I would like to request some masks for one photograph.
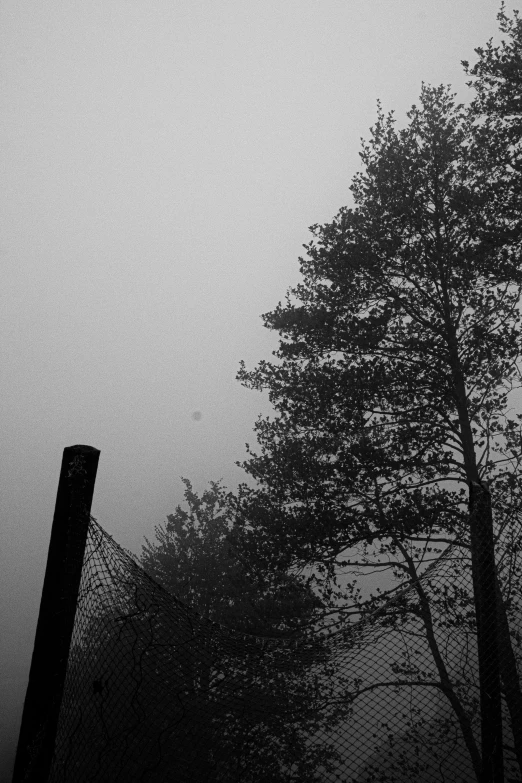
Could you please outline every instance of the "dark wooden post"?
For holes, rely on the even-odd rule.
[[[74,620],[95,481],[100,451],[90,446],[76,445],[64,449],[35,639],[14,768],[13,783],[46,783],[50,771]]]
[[[499,638],[500,624],[497,615],[497,584],[492,516],[491,497],[487,487],[475,482],[470,482],[470,510],[473,588],[476,613],[480,695],[482,773],[480,783],[504,783],[503,761],[501,691]]]

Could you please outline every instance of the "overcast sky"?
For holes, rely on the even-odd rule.
[[[418,98],[422,82],[452,84],[463,102],[468,96],[460,59],[476,60],[473,49],[497,34],[495,0],[147,0],[0,0],[0,47],[1,225],[0,246],[2,446],[1,450],[0,647],[0,783],[8,780],[26,686],[63,448],[80,442],[101,449],[93,512],[115,540],[139,554],[144,540],[184,498],[180,475],[190,478],[199,491],[219,477],[231,489],[247,477],[233,463],[244,458],[257,414],[270,412],[266,397],[242,388],[235,378],[241,358],[251,367],[276,347],[276,337],[263,328],[260,314],[274,308],[298,277],[298,261],[311,224],[329,221],[342,205],[350,204],[349,184],[359,165],[360,139],[375,121],[377,98],[404,123],[406,111]]]

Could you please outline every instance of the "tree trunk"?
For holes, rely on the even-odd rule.
[[[496,594],[499,637],[500,668],[506,701],[510,715],[512,728],[515,752],[519,768],[522,776],[522,695],[515,657],[512,647],[507,616],[498,581],[496,580],[495,590]]]
[[[478,658],[480,690],[482,763],[481,783],[504,783],[503,765],[502,718],[499,648],[499,623],[497,619],[498,607],[496,597],[496,572],[494,546],[491,502],[489,490],[476,482],[470,482],[470,530],[473,586],[476,612]]]
[[[474,737],[470,721],[458,696],[453,687],[436,639],[433,624],[433,620],[429,600],[419,580],[415,565],[405,549],[400,543],[396,542],[407,563],[409,574],[419,599],[420,609],[420,615],[424,624],[428,644],[440,678],[441,689],[448,700],[458,720],[464,741],[469,753],[477,781],[481,781],[482,760]]]
[[[513,656],[509,634],[507,618],[503,604],[498,601],[491,500],[489,490],[481,484],[476,458],[463,370],[460,361],[457,336],[450,318],[449,303],[445,301],[448,353],[454,387],[454,395],[459,421],[465,471],[470,489],[470,536],[473,584],[477,624],[477,636],[481,701],[481,714],[483,769],[483,779],[488,781],[503,781],[503,761],[500,769],[503,751],[500,682],[501,677],[504,682],[514,735],[518,730],[519,708],[522,704],[519,680],[510,663]],[[499,641],[499,632],[504,628],[503,641]],[[500,656],[500,643],[504,651]]]

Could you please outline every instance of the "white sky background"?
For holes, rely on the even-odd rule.
[[[328,221],[350,200],[349,184],[359,165],[360,139],[375,121],[377,97],[404,122],[406,110],[417,100],[422,82],[452,84],[464,102],[469,96],[460,59],[476,60],[473,49],[497,34],[497,3],[492,0],[206,0],[89,0],[0,0],[0,62],[1,220],[0,249],[2,446],[1,450],[0,645],[0,783],[13,755],[28,673],[63,448],[80,442],[101,449],[93,512],[115,540],[139,554],[143,542],[184,497],[180,475],[190,478],[198,492],[220,477],[231,490],[247,477],[233,463],[244,458],[257,414],[271,410],[266,397],[242,388],[235,378],[241,358],[251,368],[277,346],[277,336],[264,329],[259,315],[274,308],[298,279],[298,258],[310,236],[307,226]]]

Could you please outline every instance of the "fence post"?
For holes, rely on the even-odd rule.
[[[64,449],[35,639],[14,768],[13,783],[46,783],[50,771],[66,672],[70,642],[72,635],[95,481],[100,451],[90,446],[76,445]]]
[[[470,482],[470,522],[474,600],[476,611],[480,696],[482,774],[480,783],[504,783],[502,732],[502,720],[499,636],[500,626],[497,614],[497,584],[492,517],[491,496],[488,488],[476,482]]]

